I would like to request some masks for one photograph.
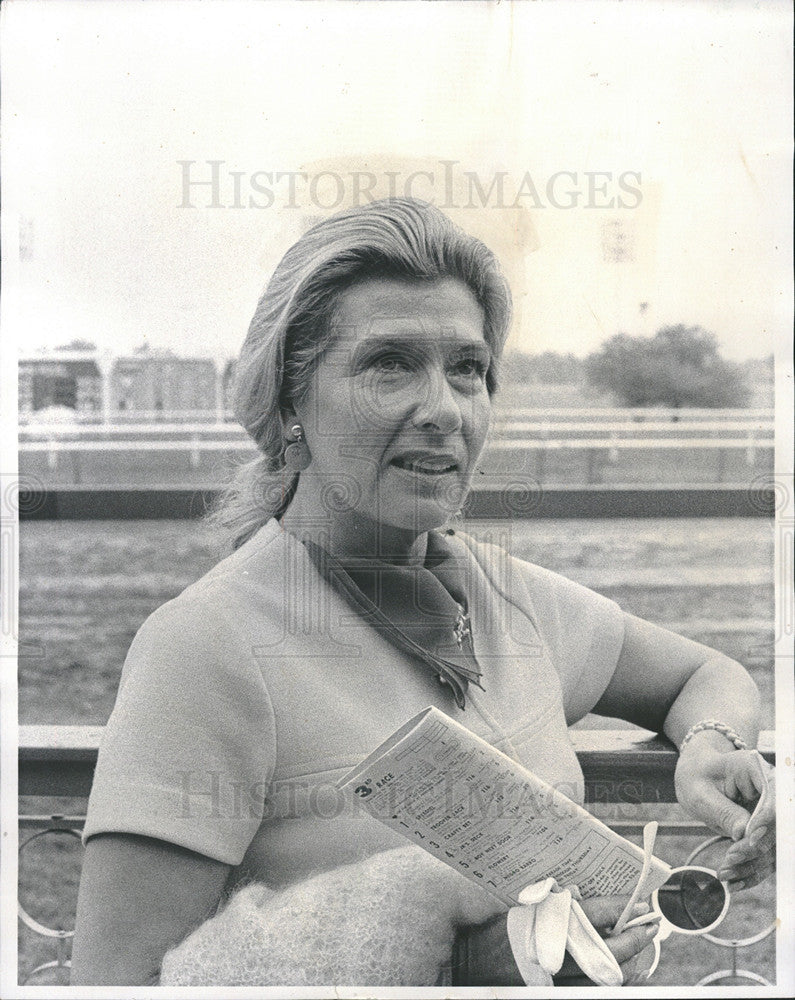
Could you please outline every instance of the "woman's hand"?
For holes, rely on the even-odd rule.
[[[776,856],[775,770],[757,755],[764,779],[762,791],[756,798],[756,805],[741,839],[730,847],[719,871],[719,877],[736,890],[756,885],[775,872]],[[744,796],[752,804],[755,799]]]
[[[618,895],[607,897],[597,897],[579,902],[589,920],[602,938],[621,968],[625,986],[635,982],[637,961],[642,952],[651,944],[659,929],[659,917],[627,930],[613,937],[609,935],[629,901],[629,896]],[[563,965],[554,978],[555,986],[570,986],[587,985],[591,983],[567,952]],[[647,903],[637,903],[632,916],[638,916],[650,911]]]
[[[465,936],[465,944],[458,952],[466,952],[465,967],[454,969],[454,985],[479,986],[526,986],[514,959],[506,929],[506,914],[501,914],[480,925],[463,928],[459,933]],[[636,959],[651,943],[658,929],[657,919],[647,924],[629,929],[614,937],[608,937],[630,899],[626,894],[580,901],[583,910],[621,967],[625,985],[632,980]],[[555,985],[586,985],[592,983],[567,952],[562,968],[554,977]],[[650,912],[647,903],[638,903],[632,915],[637,916]],[[542,985],[548,981],[539,965],[539,982],[526,985]]]
[[[689,813],[716,832],[734,840],[718,873],[735,890],[754,886],[766,878],[775,870],[775,773],[756,750],[727,750],[724,737],[714,733],[698,733],[682,751],[676,768],[675,783],[678,800]]]

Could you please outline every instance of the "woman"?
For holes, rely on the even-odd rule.
[[[760,795],[757,762],[735,742],[756,743],[759,697],[745,669],[721,655],[621,612],[612,602],[545,570],[443,527],[463,503],[487,435],[498,364],[509,326],[510,295],[493,254],[428,204],[394,199],[342,213],[315,226],[286,253],[259,304],[242,352],[237,382],[237,413],[262,455],[243,471],[217,518],[232,531],[235,553],[145,622],[131,648],[101,752],[85,830],[86,849],[73,958],[73,983],[134,984],[163,980],[171,983],[433,985],[449,957],[454,933],[478,959],[480,982],[522,983],[505,943],[504,907],[370,818],[342,807],[332,791],[336,781],[412,715],[433,703],[579,800],[584,786],[566,727],[592,710],[665,732],[682,750],[676,776],[680,800],[697,818],[736,840],[721,875],[735,881],[763,878],[769,868],[772,814],[745,836],[750,806]],[[607,940],[618,961],[627,962],[649,942],[641,928]],[[589,903],[590,918],[606,935],[624,900]],[[252,881],[222,913],[162,960],[215,910],[223,894]]]

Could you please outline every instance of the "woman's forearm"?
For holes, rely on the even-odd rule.
[[[768,767],[756,751],[760,714],[760,696],[755,684],[743,666],[716,653],[693,672],[672,704],[665,721],[665,732],[680,749],[675,775],[676,798],[688,812],[707,826],[735,842],[723,863],[725,880],[734,879],[738,886],[763,879],[771,869],[775,819],[773,796],[764,794],[769,784]],[[713,721],[728,731],[711,726],[699,728],[683,743],[695,725]],[[746,866],[734,869],[739,860]],[[744,750],[737,736],[748,746]]]
[[[71,986],[143,986],[156,984],[163,954],[193,930],[215,907],[221,895],[229,869],[227,865],[171,844],[149,838],[123,834],[103,834],[91,838],[87,844],[82,871],[72,955]]]
[[[730,727],[752,748],[757,745],[760,717],[760,696],[757,686],[743,666],[717,652],[698,668],[685,683],[668,712],[664,724],[664,732],[678,748],[693,725],[705,720],[716,720]],[[728,738],[715,730],[704,730],[693,737],[703,746],[710,746],[719,751],[735,749]]]

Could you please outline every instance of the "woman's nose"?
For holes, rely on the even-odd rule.
[[[463,420],[460,402],[444,372],[428,372],[418,383],[418,394],[414,406],[412,416],[413,423],[419,428],[431,430],[444,434],[451,434],[462,427]]]

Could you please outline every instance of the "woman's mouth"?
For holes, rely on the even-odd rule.
[[[391,463],[397,467],[413,473],[429,476],[442,476],[457,471],[458,465],[451,456],[426,455],[428,456],[403,456],[393,459]]]

